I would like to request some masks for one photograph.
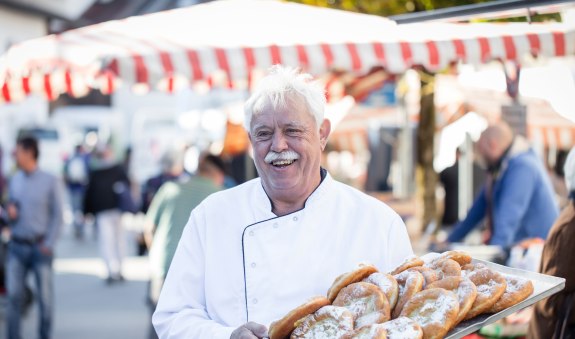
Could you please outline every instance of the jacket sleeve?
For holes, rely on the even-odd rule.
[[[201,233],[203,219],[200,206],[194,210],[184,230],[173,259],[161,292],[159,300],[152,321],[160,339],[177,338],[196,339],[209,338],[228,339],[235,328],[224,326],[211,319],[206,310],[205,289],[205,266],[204,245]]]
[[[465,219],[456,225],[448,237],[447,242],[457,242],[462,240],[471,230],[475,228],[478,223],[485,217],[486,211],[486,204],[485,185],[476,198],[466,216]]]
[[[489,244],[493,245],[508,246],[512,244],[515,235],[519,227],[528,207],[536,184],[537,184],[536,175],[531,167],[518,163],[511,164],[506,171],[499,186],[499,192],[495,192],[497,199],[494,201],[493,234]]]

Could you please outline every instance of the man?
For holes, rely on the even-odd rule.
[[[150,250],[149,254],[151,273],[151,277],[149,294],[151,311],[155,309],[164,280],[185,225],[190,215],[191,210],[209,195],[222,189],[225,180],[224,163],[219,157],[212,155],[204,155],[199,160],[197,174],[184,182],[168,182],[163,185],[155,196],[146,215],[147,230],[146,235],[146,242]],[[156,334],[152,327],[150,334],[150,338],[157,338]]]
[[[106,284],[110,284],[123,281],[122,269],[125,253],[125,239],[124,230],[121,220],[122,212],[121,207],[121,194],[127,190],[128,198],[130,193],[130,181],[123,167],[115,158],[113,151],[109,145],[102,145],[97,149],[92,169],[90,173],[83,206],[85,215],[90,214],[95,216],[97,226],[100,251],[107,270]]]
[[[569,153],[565,161],[564,172],[566,187],[570,193],[569,201],[552,227],[544,247],[539,272],[546,274],[566,278],[565,288],[559,292],[535,304],[529,326],[528,339],[571,338],[575,337],[575,256],[568,254],[572,253],[575,240],[575,147]]]
[[[141,203],[140,209],[142,213],[146,213],[155,195],[163,184],[167,182],[183,182],[189,179],[189,175],[184,168],[184,152],[176,148],[168,149],[162,156],[160,160],[161,169],[161,173],[150,178],[146,181],[142,188]],[[145,255],[148,249],[145,238],[145,234],[141,233],[136,237],[138,255]]]
[[[37,140],[31,137],[24,137],[18,140],[14,154],[16,163],[19,169],[9,182],[9,189],[7,210],[11,223],[11,233],[6,262],[6,286],[8,295],[7,316],[7,339],[20,339],[20,317],[25,291],[27,273],[32,270],[35,276],[36,286],[36,296],[38,301],[40,317],[39,324],[39,339],[51,338],[51,332],[53,305],[53,274],[52,265],[55,242],[62,224],[62,187],[56,178],[38,168],[38,160],[39,152]]]
[[[501,246],[506,250],[519,241],[530,238],[538,238],[545,239],[552,225],[558,214],[558,208],[549,178],[540,160],[522,136],[515,136],[507,124],[501,122],[487,128],[481,135],[477,145],[477,150],[487,167],[487,173],[486,182],[463,221],[457,224],[448,238],[448,242],[461,241],[485,216],[487,224],[487,230],[484,239],[487,244]]]
[[[320,158],[330,132],[330,122],[324,118],[325,98],[323,88],[312,81],[309,75],[275,66],[269,75],[262,79],[258,88],[246,103],[245,126],[248,130],[259,177],[243,184],[211,195],[192,211],[173,259],[152,321],[160,338],[264,338],[269,324],[311,297],[325,294],[337,276],[356,267],[359,263],[370,262],[383,271],[390,271],[413,254],[405,226],[400,217],[382,202],[334,180],[320,165]]]
[[[184,170],[184,162],[183,151],[175,149],[170,149],[165,152],[160,159],[161,169],[161,173],[148,179],[145,184],[142,190],[142,199],[141,212],[146,213],[154,196],[162,185],[167,182],[174,181],[185,181],[190,177]]]

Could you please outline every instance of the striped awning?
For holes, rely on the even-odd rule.
[[[472,24],[428,23],[400,25],[381,17],[271,0],[226,0],[104,23],[24,42],[13,46],[0,59],[0,102],[13,102],[32,94],[40,94],[51,100],[66,92],[73,96],[82,96],[92,87],[108,94],[120,86],[129,86],[137,91],[158,90],[173,92],[184,86],[244,88],[254,83],[269,66],[279,63],[299,67],[317,76],[334,69],[362,74],[377,66],[384,67],[388,73],[401,73],[415,65],[421,65],[432,71],[441,69],[458,59],[468,63],[481,63],[496,59],[521,61],[527,55],[546,57],[573,55],[575,51],[575,28],[556,23],[528,24],[524,23]]]

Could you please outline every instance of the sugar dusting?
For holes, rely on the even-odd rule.
[[[450,293],[450,294],[440,294],[437,299],[428,299],[424,301],[422,306],[414,310],[409,314],[407,316],[423,327],[432,324],[436,324],[443,326],[447,320],[447,316],[449,312],[453,307],[458,302],[454,294]]]
[[[356,339],[370,339],[379,338],[378,334],[379,334],[380,329],[382,329],[382,324],[375,324],[368,326],[364,327],[359,330],[356,331],[351,338]]]
[[[514,293],[525,288],[529,281],[515,277],[508,275],[504,275],[507,285],[505,293]]]
[[[416,323],[412,320],[406,317],[400,317],[381,324],[382,327],[386,329],[388,339],[410,339],[417,338],[422,334],[418,328]]]
[[[389,277],[387,275],[377,272],[379,273],[374,273],[369,276],[369,277],[365,279],[365,282],[368,282],[373,284],[379,287],[383,292],[387,294],[389,290],[393,287],[393,283],[391,282]]]
[[[371,325],[382,321],[382,314],[379,312],[373,312],[361,316],[356,319],[355,324],[355,328],[361,328],[365,326]]]
[[[486,295],[490,295],[494,293],[494,289],[500,284],[498,282],[492,279],[490,279],[488,283],[482,284],[477,285],[477,293],[480,294]]]
[[[338,307],[329,305],[321,308],[315,313],[304,318],[292,334],[292,338],[305,339],[323,339],[340,338],[349,333],[353,330],[353,319],[350,315],[348,310],[342,307]]]

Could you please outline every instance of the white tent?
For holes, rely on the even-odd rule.
[[[400,25],[381,17],[270,0],[225,0],[142,16],[104,23],[24,42],[12,47],[0,59],[0,102],[11,102],[37,92],[52,100],[64,91],[73,96],[82,96],[90,88],[98,88],[107,94],[119,86],[131,86],[135,89],[155,89],[174,91],[184,86],[222,84],[229,87],[249,86],[259,72],[277,63],[300,67],[317,76],[335,68],[362,74],[375,66],[383,66],[389,73],[401,73],[415,65],[422,65],[431,71],[441,69],[452,61],[462,60],[469,63],[479,63],[494,59],[521,61],[525,56],[536,55],[543,57],[573,55],[575,51],[575,28],[560,24],[547,23],[543,24],[512,23],[490,24],[479,23],[465,24],[430,23]]]

